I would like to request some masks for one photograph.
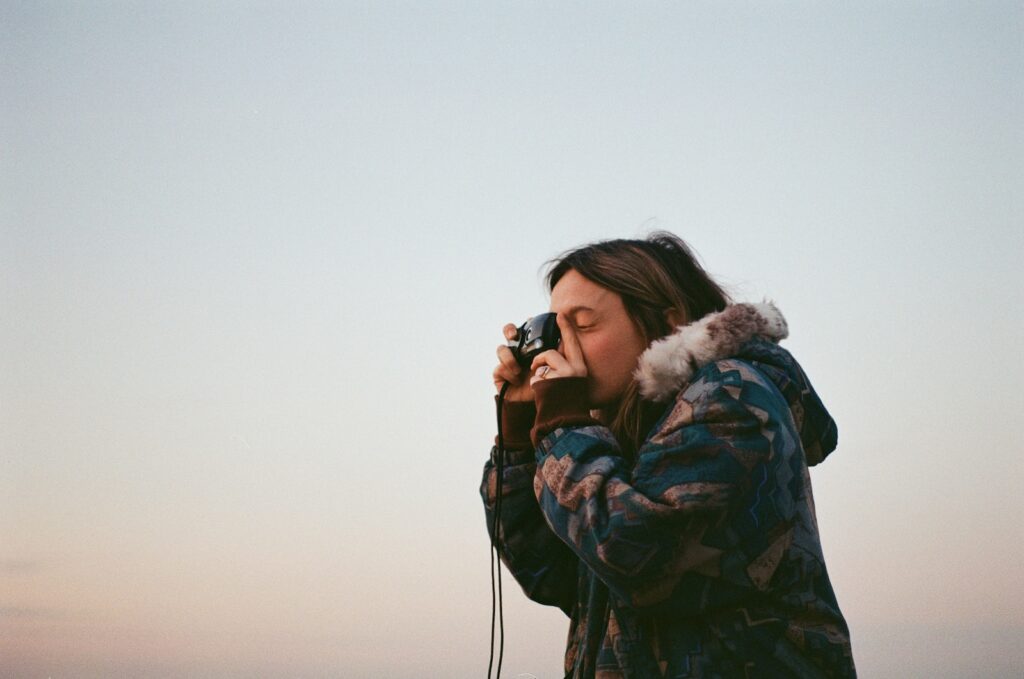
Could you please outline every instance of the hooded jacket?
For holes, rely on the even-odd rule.
[[[610,430],[592,418],[587,409],[585,378],[551,379],[534,384],[535,403],[506,403],[503,410],[505,452],[500,530],[500,557],[531,600],[559,607],[570,619],[564,668],[566,677],[612,679],[719,677],[855,677],[848,629],[828,578],[818,534],[808,466],[820,463],[837,445],[837,428],[797,361],[776,343],[788,335],[786,322],[774,304],[732,304],[655,342],[642,354],[634,375],[644,399],[665,403],[665,410],[634,457],[626,459]],[[481,488],[489,533],[493,528],[497,447],[485,465]]]

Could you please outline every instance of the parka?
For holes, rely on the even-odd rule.
[[[564,665],[565,677],[609,679],[724,677],[855,677],[849,632],[829,579],[820,542],[808,467],[821,463],[837,446],[837,427],[798,362],[777,342],[788,335],[787,323],[773,303],[729,305],[651,344],[640,358],[634,375],[643,398],[664,404],[664,410],[634,455],[625,455],[609,429],[591,416],[586,404],[586,378],[571,377],[538,381],[534,386],[535,402],[506,403],[502,412],[505,448],[500,533],[500,558],[530,600],[560,608],[570,619]],[[494,519],[497,446],[486,461],[480,489],[489,533]]]

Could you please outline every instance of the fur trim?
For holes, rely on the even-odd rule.
[[[746,303],[729,305],[724,310],[706,315],[697,321],[678,328],[675,333],[652,343],[640,357],[638,367],[634,373],[642,398],[655,401],[663,401],[676,392],[702,367],[711,362],[734,355],[745,342],[758,334],[776,342],[788,336],[788,327],[783,316],[771,301],[766,300],[759,304]]]

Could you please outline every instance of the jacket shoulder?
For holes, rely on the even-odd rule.
[[[669,443],[684,427],[703,424],[711,426],[714,431],[723,431],[723,425],[742,426],[746,425],[763,426],[773,419],[784,418],[788,407],[774,383],[750,361],[732,357],[717,360],[707,364],[695,373],[692,379],[678,391],[663,417],[653,428],[649,443],[663,445]]]

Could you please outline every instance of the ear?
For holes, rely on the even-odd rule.
[[[674,308],[665,309],[664,315],[667,322],[672,329],[674,329],[685,324],[686,322],[685,315],[681,310]]]

